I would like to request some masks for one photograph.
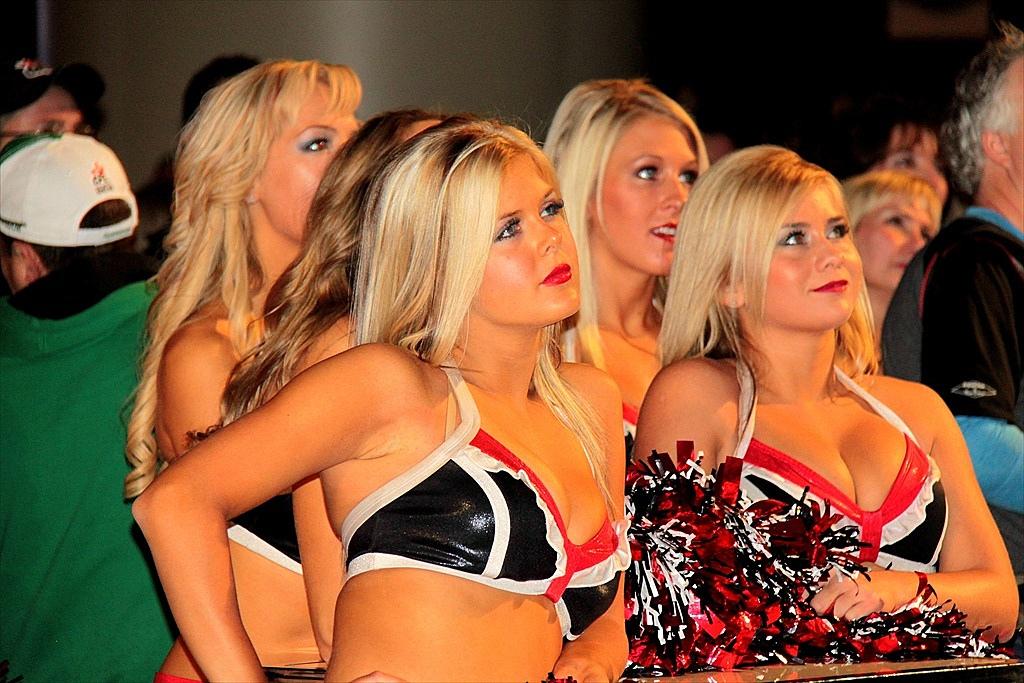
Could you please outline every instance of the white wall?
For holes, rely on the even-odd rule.
[[[181,96],[191,74],[216,55],[242,52],[265,58],[311,58],[352,65],[364,82],[363,118],[390,107],[416,106],[503,116],[542,133],[563,94],[577,82],[590,78],[640,75],[639,8],[629,0],[52,0],[53,63],[90,62],[105,76],[108,88],[104,103],[109,119],[101,137],[120,154],[135,185],[145,182],[160,156],[172,149],[180,118]]]

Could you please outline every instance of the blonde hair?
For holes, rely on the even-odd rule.
[[[927,213],[931,221],[933,230],[937,230],[941,224],[942,205],[937,194],[929,183],[917,176],[899,170],[877,170],[858,175],[844,181],[842,187],[852,228],[856,232],[862,219],[881,206],[892,203],[909,203]]]
[[[256,253],[245,200],[266,163],[269,145],[295,118],[301,106],[317,88],[324,87],[330,108],[353,114],[361,98],[361,84],[351,68],[317,62],[273,61],[256,66],[218,85],[205,96],[195,117],[183,128],[176,156],[173,222],[164,246],[169,254],[154,280],[158,290],[149,312],[147,348],[142,361],[141,376],[128,429],[126,455],[133,468],[125,480],[125,497],[138,496],[157,475],[159,458],[154,432],[156,415],[156,377],[165,346],[176,330],[193,320],[197,312],[214,301],[221,301],[228,311],[229,340],[239,357],[259,342],[260,328],[251,322],[260,312],[254,310],[252,296],[263,284],[264,275]]]
[[[675,258],[682,267],[672,268],[659,342],[663,366],[684,358],[730,358],[754,370],[752,352],[757,352],[746,339],[736,309],[722,301],[726,292],[741,287],[752,322],[757,325],[763,318],[768,272],[779,230],[798,203],[811,192],[823,187],[842,205],[841,186],[831,174],[788,150],[767,145],[748,148],[726,156],[699,178],[683,210],[675,247]],[[877,365],[870,312],[866,291],[863,287],[850,318],[836,330],[835,364],[851,376],[874,372]]]
[[[386,342],[408,350],[435,367],[448,362],[463,336],[470,306],[483,280],[485,264],[494,240],[502,175],[512,160],[527,155],[535,164],[539,173],[555,186],[554,170],[535,144],[522,131],[487,120],[433,128],[416,136],[387,161],[371,185],[363,215],[354,312],[356,343]],[[610,502],[600,425],[590,404],[560,376],[556,323],[545,328],[530,388],[579,439],[595,479]]]
[[[573,88],[560,103],[550,127],[544,148],[557,171],[564,201],[567,220],[576,242],[580,267],[581,307],[572,324],[577,331],[576,348],[566,348],[570,356],[604,369],[604,355],[598,330],[598,303],[594,272],[590,254],[587,207],[594,197],[601,197],[606,169],[611,151],[629,124],[644,116],[659,116],[676,123],[687,138],[697,158],[699,171],[708,169],[708,157],[702,137],[692,117],[676,102],[654,87],[641,80],[610,79],[587,81]],[[664,302],[666,277],[657,277],[653,305],[660,308]],[[601,203],[597,202],[597,211],[601,213]]]
[[[358,224],[368,187],[383,158],[402,142],[407,130],[416,123],[443,118],[438,114],[416,109],[407,109],[382,113],[366,121],[334,158],[326,171],[311,205],[301,255],[280,277],[268,296],[266,306],[264,337],[234,368],[222,399],[223,422],[227,424],[258,407],[274,396],[296,374],[296,370],[321,334],[350,312],[356,251],[359,240]]]

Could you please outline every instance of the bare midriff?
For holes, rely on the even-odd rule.
[[[540,681],[548,675],[561,652],[562,634],[553,603],[543,596],[519,595],[457,577],[426,570],[401,568],[370,571],[346,581],[336,609],[332,663],[327,674],[327,681],[346,681],[377,670],[407,680],[452,681]]]
[[[284,568],[232,541],[230,549],[240,612],[245,628],[263,666],[298,666],[320,662],[320,656],[313,634],[302,576]]]

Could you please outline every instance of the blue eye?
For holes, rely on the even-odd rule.
[[[687,185],[692,186],[696,181],[698,177],[698,171],[694,170],[686,170],[681,173],[679,177],[682,182]]]
[[[554,200],[545,204],[541,212],[541,217],[552,217],[561,214],[564,208],[564,202],[560,200]]]
[[[794,229],[788,231],[783,238],[779,241],[779,245],[790,246],[802,245],[807,243],[807,236],[804,230],[798,229]]]
[[[521,230],[519,218],[512,218],[505,223],[501,228],[494,241],[497,242],[503,241],[511,238],[518,234]]]
[[[331,145],[331,140],[327,137],[317,137],[317,138],[304,142],[301,146],[302,150],[309,152],[320,152],[329,149]]]
[[[849,226],[845,223],[838,223],[829,228],[829,236],[839,239],[847,236],[850,231]]]
[[[656,179],[658,172],[657,166],[646,166],[637,170],[636,175],[639,178],[643,180],[651,180]]]

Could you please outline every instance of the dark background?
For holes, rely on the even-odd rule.
[[[426,106],[498,115],[521,122],[540,140],[562,94],[584,78],[642,76],[685,104],[706,134],[725,134],[738,146],[767,142],[789,146],[816,161],[828,136],[844,135],[830,126],[836,115],[879,93],[896,93],[919,100],[940,120],[951,94],[955,75],[991,34],[994,18],[1008,19],[1020,26],[1023,2],[1003,0],[880,0],[829,2],[664,2],[629,0],[431,0],[339,2],[296,0],[287,4],[270,0],[152,0],[23,0],[5,8],[4,52],[14,55],[37,55],[52,63],[93,62],[108,80],[108,124],[101,136],[120,153],[134,182],[143,182],[156,160],[173,148],[181,93],[188,76],[214,54],[243,51],[261,57],[317,58],[352,64],[363,77],[366,90],[361,117],[395,106]],[[266,26],[289,28],[304,21],[324,33],[303,45],[301,28],[285,40]],[[201,45],[176,44],[221,21]],[[338,31],[320,25],[325,22],[338,22]]]
[[[954,0],[889,2],[875,0],[863,2],[811,3],[708,3],[698,11],[704,30],[689,33],[681,41],[677,29],[684,22],[688,10],[675,4],[646,2],[645,33],[649,40],[644,57],[652,82],[676,97],[694,113],[705,133],[726,133],[739,147],[768,142],[794,148],[811,157],[817,156],[824,136],[843,133],[829,128],[836,116],[877,95],[899,95],[919,102],[937,120],[941,120],[951,96],[955,76],[990,36],[995,19],[1011,20],[1020,27],[1021,3]]]

